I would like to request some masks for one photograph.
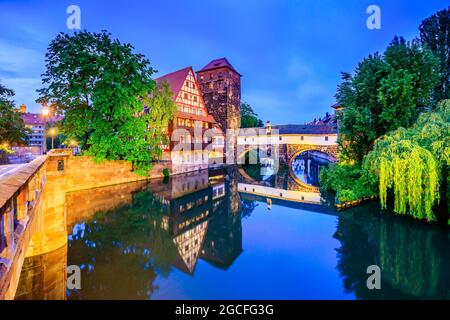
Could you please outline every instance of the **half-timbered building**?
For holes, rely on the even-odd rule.
[[[164,82],[168,83],[173,93],[173,99],[177,106],[177,111],[172,122],[169,126],[168,134],[171,138],[171,142],[170,146],[165,146],[165,151],[173,151],[176,146],[180,144],[200,146],[203,148],[212,143],[217,146],[223,144],[224,141],[222,132],[214,118],[208,113],[192,67],[188,67],[183,69],[173,72],[156,79],[157,84]],[[214,136],[209,135],[205,136],[205,132],[210,129],[213,129],[208,133],[215,132]],[[177,131],[181,134],[174,134],[176,129],[184,129]]]

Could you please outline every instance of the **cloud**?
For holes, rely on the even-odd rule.
[[[39,52],[32,49],[25,48],[8,43],[4,41],[0,40],[0,72],[11,73],[37,72],[41,63],[43,59],[42,55]]]
[[[313,69],[300,57],[298,56],[293,56],[290,60],[287,66],[287,74],[290,78],[297,79],[307,79],[314,75]]]

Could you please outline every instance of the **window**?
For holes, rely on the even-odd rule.
[[[197,96],[194,96],[194,101],[197,102],[198,102]]]
[[[189,96],[186,92],[184,95],[184,99],[189,99]]]
[[[325,141],[329,141],[329,137],[327,135],[325,138]]]
[[[301,141],[304,141],[304,136],[301,136]]]

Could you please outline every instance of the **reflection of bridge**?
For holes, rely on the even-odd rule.
[[[326,154],[332,161],[336,161],[337,157],[337,145],[338,133],[335,127],[328,125],[281,125],[274,127],[242,129],[237,139],[237,154],[239,163],[244,163],[246,154],[253,150],[259,149],[263,154],[263,157],[274,158],[278,157],[283,163],[291,165],[297,156],[306,151],[316,151]]]
[[[238,189],[244,199],[267,203],[268,208],[270,209],[272,205],[276,205],[310,211],[328,214],[336,215],[336,211],[328,207],[321,204],[321,196],[319,192],[308,192],[275,188],[267,186],[255,185],[239,183]]]

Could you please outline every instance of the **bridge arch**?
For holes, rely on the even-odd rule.
[[[337,153],[337,146],[333,145],[328,146],[308,145],[287,145],[287,150],[286,150],[288,162],[289,166],[291,167],[296,158],[300,155],[309,151],[313,151],[321,153],[326,155],[330,158],[328,160],[332,163],[338,162]]]
[[[273,146],[261,145],[247,145],[242,149],[243,148],[238,149],[238,154],[237,156],[238,164],[246,164],[246,161],[245,156],[251,152],[256,152],[257,156],[259,156],[259,151],[261,150],[266,153],[269,152],[271,153],[274,149]]]

